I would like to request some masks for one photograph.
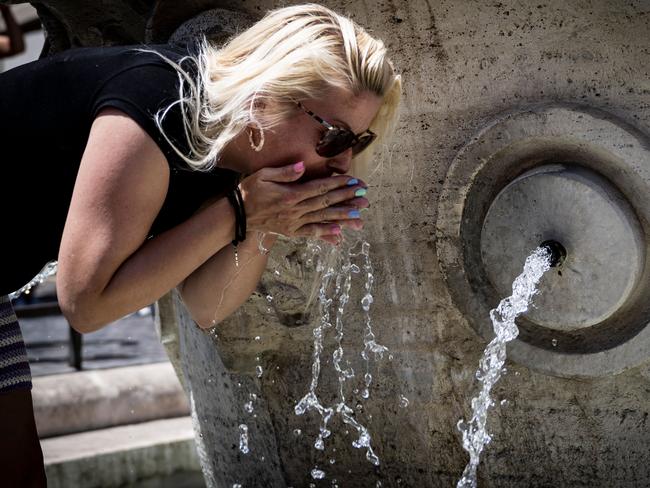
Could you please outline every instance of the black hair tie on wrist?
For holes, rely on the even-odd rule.
[[[243,199],[239,187],[235,186],[232,191],[228,193],[227,197],[235,212],[236,223],[235,224],[235,239],[231,242],[235,246],[244,241],[246,237],[246,217]]]

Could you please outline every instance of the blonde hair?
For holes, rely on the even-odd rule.
[[[378,135],[376,142],[352,161],[353,171],[365,173],[373,154],[373,146],[379,146],[394,130],[401,93],[401,80],[387,56],[383,42],[372,37],[352,20],[316,3],[286,7],[269,11],[263,18],[218,49],[204,39],[196,56],[191,58],[196,64],[198,77],[195,82],[178,64],[166,60],[178,70],[181,81],[179,100],[157,115],[156,121],[164,136],[181,158],[195,170],[209,170],[218,164],[219,155],[228,143],[251,125],[266,129],[295,114],[297,108],[293,102],[319,98],[327,88],[336,87],[348,90],[354,95],[367,91],[382,97],[383,102],[370,128]],[[185,133],[191,154],[187,155],[178,149],[162,130],[161,123],[166,114],[176,104],[181,104]],[[255,108],[260,101],[266,104],[265,116],[261,119]]]

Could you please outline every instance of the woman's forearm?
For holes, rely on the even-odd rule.
[[[73,327],[81,332],[91,332],[114,320],[150,304],[175,287],[221,249],[229,246],[234,234],[235,222],[233,209],[224,197],[203,209],[181,224],[147,241],[121,265],[102,289],[93,289],[60,276],[59,300],[64,314]],[[65,272],[67,256],[59,255],[59,270]]]
[[[211,327],[223,320],[236,310],[250,295],[254,291],[267,264],[267,256],[260,251],[260,237],[264,249],[270,250],[276,240],[275,236],[269,235],[264,236],[257,232],[250,232],[247,236],[246,240],[238,245],[236,262],[233,246],[226,246],[190,275],[184,282],[180,288],[182,298],[193,318],[201,328]]]

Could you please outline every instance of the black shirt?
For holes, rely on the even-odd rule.
[[[33,277],[47,261],[56,259],[77,173],[93,120],[101,109],[111,106],[123,111],[138,123],[160,147],[170,166],[170,183],[164,203],[150,230],[151,237],[157,235],[189,218],[205,200],[232,187],[237,175],[231,171],[216,169],[209,173],[192,171],[167,143],[154,122],[154,115],[178,98],[178,76],[175,70],[156,54],[139,52],[136,45],[122,47],[74,49],[0,73],[0,163],[2,178],[0,202],[5,213],[2,247],[4,258],[0,273],[0,294],[7,294],[21,287]],[[172,109],[162,124],[166,134],[187,153],[180,110]],[[186,52],[170,46],[148,46],[177,62]]]

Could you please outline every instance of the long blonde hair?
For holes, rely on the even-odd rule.
[[[378,136],[377,141],[353,160],[353,173],[364,173],[373,154],[371,148],[379,146],[394,130],[401,93],[401,78],[395,72],[382,41],[374,38],[352,20],[318,4],[305,4],[276,9],[268,12],[263,18],[218,49],[204,39],[197,54],[192,60],[196,63],[198,78],[194,81],[179,65],[167,60],[176,67],[181,79],[179,100],[156,116],[159,129],[166,112],[176,104],[181,104],[185,131],[191,154],[187,156],[167,138],[178,154],[193,169],[205,171],[217,166],[220,154],[228,142],[252,125],[266,130],[295,113],[296,107],[290,100],[318,99],[327,88],[334,86],[348,90],[355,95],[367,90],[383,98],[383,103],[370,127]],[[263,120],[255,111],[257,101],[269,101],[274,109],[271,114],[267,108]]]

